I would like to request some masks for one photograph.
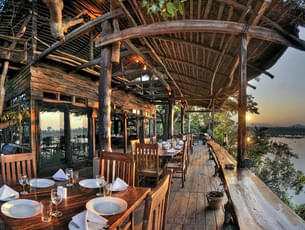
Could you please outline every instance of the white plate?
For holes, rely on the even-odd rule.
[[[30,182],[31,186],[37,188],[45,188],[53,186],[56,183],[53,180],[41,178],[33,178],[35,179],[31,179]]]
[[[87,202],[86,207],[89,210],[94,212],[99,215],[105,215],[105,216],[118,214],[126,210],[128,205],[126,201],[122,199],[115,197],[103,197],[99,198],[96,198],[91,200]]]
[[[98,188],[96,181],[96,179],[85,179],[80,181],[79,182],[80,186],[87,188],[89,188],[93,189]]]
[[[33,200],[25,199],[17,199],[19,200],[15,200],[9,201],[5,203],[1,206],[1,212],[5,215],[9,217],[14,218],[20,219],[32,217],[40,213],[41,211],[41,207],[39,202]]]

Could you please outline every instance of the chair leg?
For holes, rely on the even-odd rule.
[[[184,172],[182,172],[182,178],[181,176],[182,182],[182,188],[184,188],[184,180],[185,180],[184,176]]]

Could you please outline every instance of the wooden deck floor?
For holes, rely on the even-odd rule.
[[[185,187],[181,188],[181,179],[174,179],[172,186],[166,230],[208,230],[221,229],[224,221],[224,212],[223,208],[216,210],[212,210],[207,207],[206,193],[212,190],[219,186],[220,182],[219,178],[213,177],[214,171],[214,165],[213,161],[209,161],[208,158],[207,147],[200,145],[194,146],[193,154],[191,156],[190,162],[186,178]]]
[[[173,179],[171,190],[170,201],[167,219],[166,230],[216,230],[223,229],[224,215],[224,209],[212,210],[207,207],[206,193],[218,187],[220,183],[220,179],[216,177],[213,177],[214,171],[214,162],[208,160],[207,148],[202,145],[195,145],[193,153],[191,157],[184,188],[181,187],[181,179]],[[136,230],[142,230],[141,222],[144,211],[144,204],[142,204],[136,212]],[[226,199],[222,202],[225,203]]]

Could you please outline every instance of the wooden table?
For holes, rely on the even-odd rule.
[[[162,150],[164,149],[159,150],[159,156],[162,157],[167,157],[171,158],[176,156],[182,152],[183,150],[183,146],[182,148],[178,150],[174,149],[177,150],[173,153],[168,153],[167,151],[169,150]]]
[[[73,216],[85,210],[85,206],[88,201],[96,197],[97,189],[90,189],[84,188],[78,185],[74,185],[72,188],[68,188],[68,198],[59,205],[58,209],[63,212],[62,216],[58,218],[52,217],[52,221],[49,223],[43,223],[41,220],[41,214],[35,216],[30,218],[22,219],[16,219],[8,217],[4,215],[0,212],[1,217],[5,224],[8,229],[26,229],[30,230],[37,229],[68,229],[67,225],[71,220]],[[110,230],[114,229],[122,224],[123,222],[136,208],[145,198],[150,191],[150,188],[136,187],[128,187],[126,190],[112,194],[113,197],[118,197],[124,199],[128,204],[126,211],[120,214],[109,216],[104,216],[108,221],[109,228]],[[36,189],[36,191],[28,194],[29,195],[21,195],[19,199],[30,199],[38,201],[45,199],[50,199],[50,192],[51,188],[41,189]],[[21,191],[21,186],[13,186],[11,187],[17,191]],[[62,182],[56,182],[56,186],[62,184]]]

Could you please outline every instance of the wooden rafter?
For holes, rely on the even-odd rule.
[[[222,51],[215,48],[213,48],[209,46],[203,45],[199,43],[191,42],[175,38],[171,37],[163,36],[155,36],[151,38],[154,39],[156,39],[164,41],[173,42],[175,44],[180,44],[190,46],[192,47],[201,49],[209,51],[216,54],[221,54]],[[227,54],[225,55],[233,59],[233,56],[229,54]]]
[[[71,71],[73,73],[85,68],[100,64],[101,60],[101,58],[96,58],[78,66],[77,66],[75,70]],[[122,51],[120,54],[121,57],[125,57],[130,55],[133,54],[129,51]],[[141,52],[145,52],[149,50],[145,47],[140,47],[137,49]]]
[[[75,29],[66,35],[64,40],[57,41],[48,48],[34,58],[27,66],[33,65],[35,63],[53,52],[64,45],[79,37],[83,35],[87,32],[91,30],[95,27],[99,25],[103,22],[107,20],[112,18],[121,16],[124,12],[120,9],[116,9],[92,20],[86,23]]]
[[[168,71],[167,68],[158,55],[155,50],[151,45],[147,39],[146,38],[142,38],[142,40],[147,47],[151,50],[152,54],[152,55],[163,68],[164,68],[165,72],[172,81],[173,84],[177,89],[181,96],[183,96],[181,91],[179,87]],[[133,25],[133,26],[137,26],[137,24],[136,22],[129,12],[126,8],[122,1],[120,1],[118,0],[117,2],[121,7],[124,11]],[[139,10],[139,14],[142,19],[143,20],[145,24],[145,20],[143,16]],[[163,81],[163,77],[162,76],[160,80]],[[137,5],[137,3],[135,2],[136,4],[134,5]]]
[[[147,25],[143,25],[126,29],[106,36],[95,41],[95,46],[100,47],[111,44],[115,42],[124,40],[129,39],[139,38],[147,36],[153,36],[162,34],[166,34],[175,33],[183,31],[188,32],[209,32],[226,33],[230,34],[237,35],[241,33],[247,33],[251,37],[259,39],[277,43],[287,46],[291,46],[295,48],[300,49],[290,42],[277,32],[271,29],[266,28],[257,26],[250,26],[248,27],[241,23],[231,22],[226,21],[208,20],[179,20],[175,21],[169,21],[156,23]]]

